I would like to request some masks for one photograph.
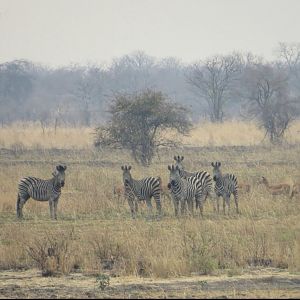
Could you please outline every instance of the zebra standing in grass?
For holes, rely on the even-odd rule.
[[[183,167],[182,161],[184,160],[184,156],[174,156],[174,160],[176,161],[175,166],[178,166],[179,170],[179,173],[181,177],[186,178],[194,176],[199,179],[203,187],[203,191],[202,198],[198,204],[197,200],[196,203],[196,210],[199,206],[199,203],[203,203],[205,202],[208,196],[212,199],[213,199],[212,190],[212,179],[209,173],[205,171],[191,172],[184,170],[184,165]],[[214,210],[216,210],[215,205],[215,203],[213,203],[214,207]]]
[[[123,171],[123,180],[125,191],[125,197],[127,200],[130,207],[131,213],[134,219],[138,210],[138,201],[146,201],[148,209],[148,217],[152,213],[152,209],[151,198],[153,197],[156,203],[156,206],[159,217],[161,216],[161,202],[160,198],[161,190],[161,179],[158,177],[147,177],[140,180],[136,180],[132,178],[130,171],[132,166],[125,166],[120,167]]]
[[[203,187],[201,181],[195,177],[191,177],[185,178],[180,176],[180,171],[178,166],[170,165],[169,164],[168,169],[170,173],[168,188],[171,190],[171,194],[173,199],[175,211],[175,216],[178,216],[179,203],[181,207],[181,214],[183,215],[185,208],[186,203],[187,203],[190,213],[193,214],[193,202],[195,198],[198,204],[200,209],[201,216],[203,216],[203,202],[201,201],[203,192]]]
[[[66,166],[59,165],[55,167],[55,171],[52,173],[53,177],[51,179],[45,180],[33,177],[26,177],[21,179],[18,186],[17,207],[17,217],[22,218],[23,216],[22,209],[27,200],[31,197],[35,200],[40,201],[49,201],[50,213],[52,219],[57,219],[57,206],[59,198],[61,193],[61,189],[65,183],[65,174]]]
[[[236,212],[239,213],[238,202],[238,185],[237,178],[236,176],[232,174],[228,174],[222,175],[222,173],[220,169],[221,163],[219,162],[213,163],[212,161],[213,171],[213,179],[215,182],[215,191],[217,198],[217,209],[219,214],[219,197],[222,196],[223,200],[223,211],[225,215],[225,202],[228,208],[228,215],[230,211],[230,197],[233,193],[236,208]]]

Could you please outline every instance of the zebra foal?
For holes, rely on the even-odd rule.
[[[239,214],[238,199],[238,185],[237,178],[235,175],[231,174],[227,174],[223,175],[220,169],[221,163],[219,162],[213,163],[212,161],[211,165],[213,166],[213,179],[215,182],[215,191],[217,198],[217,210],[219,214],[219,197],[222,196],[223,200],[223,211],[225,215],[225,204],[227,205],[228,209],[228,215],[230,211],[230,197],[233,193],[236,209],[237,214]]]
[[[57,165],[52,175],[54,176],[50,179],[46,180],[33,177],[26,177],[21,179],[18,186],[18,192],[16,209],[18,218],[22,218],[23,216],[22,210],[24,205],[30,197],[38,201],[49,201],[50,213],[51,219],[57,219],[57,206],[59,198],[61,193],[61,189],[65,183],[65,171],[67,167],[62,165]]]
[[[135,218],[138,210],[138,201],[146,201],[148,209],[148,217],[152,213],[152,209],[151,198],[153,197],[156,203],[156,206],[159,217],[161,217],[161,179],[158,177],[147,177],[139,180],[133,179],[130,171],[132,166],[125,166],[127,165],[121,167],[123,174],[123,180],[125,192],[125,198],[127,199],[131,212],[133,218]]]
[[[177,218],[180,204],[181,208],[181,213],[183,216],[185,209],[186,202],[187,203],[190,213],[193,214],[193,202],[195,198],[196,203],[200,209],[201,216],[203,216],[203,202],[202,200],[203,190],[202,182],[195,177],[191,177],[185,178],[180,176],[180,171],[178,166],[170,165],[169,164],[168,169],[170,172],[168,188],[170,189],[174,205],[175,215]]]

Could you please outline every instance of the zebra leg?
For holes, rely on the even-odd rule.
[[[54,202],[56,202],[52,199],[49,200],[50,215],[50,216],[53,221],[54,217]]]
[[[203,203],[200,202],[199,204],[200,212],[201,217],[203,218]]]
[[[220,200],[219,197],[220,199],[220,197],[216,195],[215,202],[216,200],[217,210],[217,214],[221,213],[220,212],[220,202],[219,204]]]
[[[179,204],[179,200],[174,198],[173,196],[173,201],[175,213],[175,217],[178,217]]]
[[[135,208],[134,199],[130,198],[132,197],[127,197],[127,199],[131,212],[132,217],[134,220],[136,216],[135,212]]]
[[[223,195],[222,199],[223,197],[223,210],[224,216],[226,214],[225,211],[225,201],[226,203],[225,198]]]
[[[236,208],[236,213],[239,214],[238,199],[238,193],[236,192],[232,195],[234,195],[234,199]]]
[[[217,197],[215,197],[210,193],[207,192],[204,200],[205,202],[207,198],[208,197],[212,203],[213,207],[213,209],[214,213],[218,212],[219,214],[219,211],[216,206],[217,202]]]
[[[138,202],[135,198],[134,203],[134,211],[136,215],[138,212]]]
[[[228,207],[228,217],[230,214],[230,195],[226,195],[225,199],[227,207]]]
[[[55,199],[54,202],[54,219],[57,220],[57,211],[58,199]]]
[[[206,193],[205,195],[201,195],[197,197],[196,198],[196,203],[197,203],[200,210],[200,214],[203,219],[203,205],[205,202],[207,195]]]
[[[25,198],[20,196],[18,193],[17,204],[17,208],[16,206],[17,212],[17,218],[21,219],[22,217],[23,219],[23,214],[22,210],[24,205],[29,198],[28,196],[27,200],[25,196]]]
[[[180,200],[181,210],[181,215],[184,216],[185,215],[186,207],[186,203],[187,201],[182,199]]]
[[[193,217],[194,213],[193,208],[194,208],[193,205],[193,200],[195,199],[189,199],[187,202],[189,212]],[[197,204],[197,201],[196,202]]]
[[[149,199],[146,199],[146,202],[148,210],[148,217],[149,219],[152,215],[152,207],[151,198],[147,198]]]
[[[154,198],[156,203],[156,207],[157,211],[159,217],[161,217],[162,213],[161,204],[160,196],[159,195],[155,197]]]

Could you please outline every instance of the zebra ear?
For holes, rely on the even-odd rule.
[[[181,161],[183,161],[184,157],[185,156],[181,156]]]
[[[171,166],[169,165],[168,165],[168,170],[172,171],[171,170]]]
[[[128,166],[128,171],[131,170],[131,166]]]
[[[221,162],[220,162],[217,163],[219,168],[221,166]]]
[[[174,155],[174,160],[177,161],[177,157],[175,156]]]
[[[64,170],[64,172],[67,168],[67,166],[66,165],[63,166]]]
[[[124,170],[124,166],[121,166],[121,169]]]
[[[213,161],[211,164],[213,167],[215,166]]]

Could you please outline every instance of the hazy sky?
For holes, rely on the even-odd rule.
[[[112,58],[127,54],[136,50],[144,50],[147,54],[157,57],[175,56],[186,62],[202,59],[213,54],[225,54],[234,50],[241,51],[251,51],[268,59],[274,58],[274,49],[279,42],[300,42],[300,0],[84,0],[0,0],[0,63],[22,58],[55,66],[73,63],[93,63],[110,62]]]

